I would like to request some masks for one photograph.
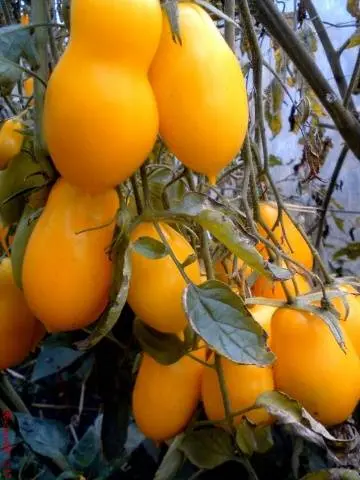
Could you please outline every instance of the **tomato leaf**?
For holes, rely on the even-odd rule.
[[[114,270],[110,304],[102,315],[87,339],[76,343],[77,348],[81,350],[85,350],[93,347],[112,330],[118,319],[123,309],[127,299],[131,273],[129,241],[126,236],[118,241],[113,250],[113,256],[115,265]]]
[[[84,353],[84,352],[71,348],[71,342],[67,334],[55,334],[50,336],[43,342],[41,351],[36,360],[35,366],[32,373],[31,380],[33,382],[37,382],[42,379],[59,372],[67,368],[80,358]]]
[[[172,182],[175,176],[179,172],[173,172],[167,168],[163,167],[154,169],[148,176],[149,187],[151,198],[151,202],[155,209],[161,210],[163,207],[162,196],[165,186],[171,182]],[[170,185],[166,190],[168,197],[172,200],[178,200],[182,198],[186,192],[186,186],[184,182],[179,179]]]
[[[34,229],[42,211],[42,209],[34,208],[29,204],[27,204],[17,227],[12,246],[11,247],[11,259],[13,275],[16,285],[22,290],[22,267],[26,248],[32,232]]]
[[[266,263],[254,246],[254,240],[244,234],[240,234],[239,229],[232,220],[227,211],[214,202],[210,201],[206,196],[196,193],[188,193],[170,210],[173,214],[190,218],[201,225],[204,229],[208,231],[229,250],[251,267],[258,272],[270,278],[271,276]]]
[[[183,302],[186,313],[192,328],[216,351],[227,358],[237,363],[245,364],[268,365],[274,361],[274,355],[266,348],[266,334],[259,324],[255,321],[247,310],[241,298],[234,293],[229,286],[216,280],[210,280],[200,286],[188,285],[183,293]]]
[[[319,471],[308,474],[299,480],[360,480],[360,474],[355,471],[356,470],[351,470],[343,468],[333,468],[335,469],[323,470]]]
[[[360,255],[360,242],[351,242],[353,243],[349,243],[346,247],[342,248],[335,252],[333,256],[334,260],[338,260],[340,258],[345,256],[350,260],[356,260]]]
[[[231,438],[229,434],[223,430],[215,428],[211,428],[189,432],[183,439],[179,446],[179,449],[184,452],[187,458],[195,465],[200,468],[212,469],[230,460],[233,456],[233,450]]]
[[[79,441],[80,442],[76,443],[68,455],[68,459],[70,464],[74,470],[84,472],[88,472],[90,467],[92,467],[97,461],[101,452],[101,443],[100,436],[96,429],[94,425],[91,425]]]
[[[65,457],[70,441],[69,433],[61,423],[51,420],[35,418],[28,414],[19,413],[15,413],[19,428],[19,432],[26,444],[36,453],[56,461],[67,466],[67,462]]]
[[[139,237],[133,245],[134,250],[138,253],[144,256],[149,259],[159,259],[164,257],[168,255],[168,251],[166,247],[162,242],[150,237]]]
[[[342,446],[343,448],[352,443],[352,439],[339,440],[334,437],[301,406],[300,403],[281,392],[274,391],[272,392],[265,392],[258,397],[255,404],[256,406],[265,408],[271,415],[277,417],[278,423],[282,424],[287,426],[293,434],[319,446],[326,449],[328,445],[338,448]]]
[[[272,154],[270,154],[269,157],[269,166],[274,167],[272,166],[277,166],[282,165],[283,162],[282,161],[280,157]]]
[[[356,29],[356,30],[352,35],[350,38],[346,48],[348,49],[356,47],[360,45],[360,27]]]
[[[169,365],[178,361],[186,352],[185,344],[180,339],[177,335],[164,333],[158,331],[144,324],[141,320],[137,318],[134,323],[134,333],[143,350],[156,360],[159,363],[163,365]]]
[[[246,418],[243,418],[241,423],[238,425],[236,433],[236,441],[238,446],[242,452],[246,455],[250,456],[254,453],[264,453],[273,447],[274,444],[271,432],[270,426],[255,426],[249,422]]]
[[[160,465],[155,474],[154,480],[166,480],[173,479],[183,464],[184,460],[184,453],[178,449],[179,446],[183,440],[183,434],[176,436],[172,442],[168,450],[162,460]]]

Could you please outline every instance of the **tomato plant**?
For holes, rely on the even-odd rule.
[[[358,28],[336,53],[312,0],[300,0],[292,12],[286,2],[259,1],[106,0],[0,1],[0,92],[1,96],[0,155],[0,409],[2,413],[0,466],[2,477],[50,479],[168,479],[225,478],[278,479],[359,478],[359,421],[357,407],[360,395],[359,305],[358,278],[341,278],[318,246],[328,235],[329,204],[347,153],[360,160],[360,128],[356,105],[360,64]],[[290,136],[301,144],[300,159],[293,172],[302,190],[314,194],[333,146],[328,130],[335,130],[343,145],[324,198],[315,200],[321,208],[315,228],[291,212],[306,211],[305,205],[290,203],[275,173],[284,161],[273,153],[269,143],[284,131],[284,111],[289,116]],[[339,90],[339,97],[317,64],[318,44],[322,43]],[[349,82],[338,59],[344,51],[358,49]],[[346,2],[354,28],[360,19],[358,2]],[[355,242],[333,256],[358,257]],[[337,228],[344,230],[344,222],[335,217]]]

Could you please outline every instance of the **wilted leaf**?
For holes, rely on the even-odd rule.
[[[128,247],[128,238],[124,237],[115,245],[113,253],[114,263],[115,263],[111,293],[111,302],[102,315],[87,339],[76,343],[77,348],[81,350],[85,350],[93,347],[112,330],[118,319],[123,309],[127,299],[130,281],[131,272],[130,257],[130,251]]]
[[[301,478],[301,480],[360,480],[360,475],[354,470],[345,469],[341,468],[333,468],[335,469],[324,470],[316,472],[311,473]]]
[[[300,38],[300,39],[305,46],[308,52],[314,54],[317,50],[317,37],[315,32],[312,27],[308,24],[307,25],[303,25],[303,27],[297,31]]]
[[[350,243],[345,247],[338,250],[333,256],[334,260],[336,260],[340,258],[345,256],[350,260],[356,260],[360,255],[360,242],[353,242],[351,243]]]
[[[316,444],[322,448],[327,448],[327,444],[338,448],[341,444],[344,447],[352,442],[352,439],[348,440],[340,440],[335,438],[327,431],[323,425],[318,422],[295,400],[280,392],[275,391],[271,392],[265,392],[258,397],[255,404],[256,406],[265,408],[271,415],[277,417],[278,423],[285,425],[296,435],[310,442]]]
[[[144,324],[140,319],[136,319],[134,323],[134,333],[143,350],[156,360],[159,363],[165,365],[169,365],[178,361],[186,352],[185,345],[176,334],[162,333]]]
[[[32,373],[31,381],[35,382],[66,369],[82,356],[84,352],[72,348],[64,343],[63,345],[57,344],[51,336],[43,343],[41,351],[37,358],[34,369]],[[56,340],[57,335],[53,335]]]
[[[161,210],[163,207],[162,196],[165,186],[171,182],[174,177],[174,173],[167,168],[163,167],[154,169],[148,176],[148,180],[151,199],[151,204],[157,209]],[[182,180],[178,180],[173,183],[166,189],[166,193],[168,197],[172,200],[178,200],[182,198],[186,192],[186,184]]]
[[[188,459],[195,465],[200,468],[212,469],[230,460],[233,456],[233,449],[230,435],[222,429],[210,428],[191,432],[184,437],[183,441],[179,444],[179,449],[183,451]]]
[[[274,359],[273,354],[266,349],[266,334],[259,324],[255,321],[245,307],[241,298],[234,293],[228,285],[215,280],[211,280],[198,287],[191,284],[186,287],[183,297],[183,302],[186,313],[192,327],[212,348],[222,355],[236,363],[266,365],[271,364]]]
[[[134,250],[141,255],[145,256],[146,258],[154,260],[155,259],[159,259],[164,257],[168,255],[167,247],[162,242],[155,239],[151,237],[139,237],[133,245]]]
[[[275,136],[281,132],[282,126],[282,120],[281,109],[284,96],[284,92],[280,83],[275,76],[274,78],[266,89],[265,92],[265,101],[264,105],[265,109],[265,117],[269,127],[273,135]]]
[[[282,161],[281,158],[275,155],[271,154],[270,156],[269,154],[269,166],[275,166],[282,165]]]
[[[347,0],[347,11],[354,17],[358,19],[360,19],[360,0]]]
[[[46,420],[35,418],[28,414],[18,413],[14,413],[19,426],[19,432],[26,444],[36,453],[54,460],[58,460],[62,463],[67,463],[65,457],[70,441],[69,435],[63,424],[52,420]]]
[[[161,463],[154,476],[154,480],[169,480],[173,479],[181,467],[184,461],[184,456],[183,452],[179,450],[179,446],[183,440],[183,435],[178,435],[172,442]]]
[[[332,217],[338,229],[344,232],[344,220],[340,218],[335,216],[336,215],[332,215]]]
[[[349,42],[346,48],[348,49],[356,47],[360,45],[360,27],[356,29],[356,30],[351,37],[350,36]]]

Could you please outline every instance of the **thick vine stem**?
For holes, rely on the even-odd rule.
[[[352,113],[344,107],[342,103],[335,93],[317,65],[297,36],[284,19],[274,3],[270,0],[249,0],[249,5],[252,12],[255,17],[267,30],[271,36],[275,38],[314,91],[322,104],[327,111],[337,127],[344,140],[357,158],[360,159],[360,124]]]

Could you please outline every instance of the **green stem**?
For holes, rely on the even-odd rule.
[[[147,161],[141,166],[140,171],[142,186],[144,195],[144,199],[145,207],[151,206],[150,205],[150,193],[147,175],[147,168],[148,161]]]
[[[235,433],[234,419],[232,415],[230,402],[226,384],[223,370],[221,362],[221,358],[219,354],[215,353],[215,366],[218,378],[221,393],[223,402],[226,420],[229,427],[232,433]]]
[[[5,374],[3,372],[0,379],[0,390],[2,394],[1,396],[4,397],[4,396],[9,400],[8,403],[11,403],[16,411],[23,413],[29,413],[29,411],[24,403],[20,397],[17,393]]]
[[[143,207],[141,198],[139,190],[137,183],[136,173],[130,177],[130,181],[134,195],[138,215],[142,214],[143,210]]]

